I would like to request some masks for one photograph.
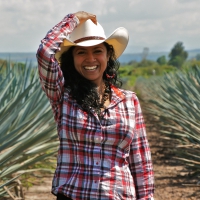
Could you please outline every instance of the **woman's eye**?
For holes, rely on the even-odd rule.
[[[80,55],[86,53],[83,51],[79,51],[76,53]]]
[[[103,51],[101,50],[95,50],[95,53],[101,53]]]

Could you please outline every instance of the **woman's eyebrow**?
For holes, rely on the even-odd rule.
[[[78,48],[75,48],[74,52],[75,50],[75,52],[80,50],[87,51],[87,48],[83,47],[76,47]],[[104,49],[101,47],[95,47],[91,50]]]
[[[83,47],[78,47],[74,49],[74,52],[80,51],[84,51],[87,50]]]
[[[86,50],[86,48],[82,47],[78,47],[74,49],[76,50],[74,51],[79,50]]]

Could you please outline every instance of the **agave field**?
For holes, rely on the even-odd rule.
[[[14,199],[16,194],[11,192],[16,185],[15,183],[19,184],[19,178],[22,174],[38,170],[51,171],[49,168],[34,168],[35,164],[41,162],[47,166],[51,164],[52,160],[51,159],[57,150],[58,143],[57,138],[56,129],[50,106],[46,97],[40,85],[36,68],[27,63],[26,65],[12,64],[9,62],[5,62],[0,68],[0,144],[0,198],[3,197],[10,196]]]
[[[142,79],[138,79],[136,86],[140,93],[142,99],[144,100],[145,104],[146,111],[156,125],[160,131],[161,136],[167,140],[175,141],[175,146],[174,150],[175,154],[175,158],[182,162],[188,169],[194,175],[200,178],[200,68],[196,66],[197,67],[192,67],[188,70],[184,72],[180,71],[171,74],[167,74],[161,77],[157,77],[146,80]]]
[[[55,155],[57,151],[58,143],[55,123],[53,117],[51,108],[47,99],[41,88],[38,77],[37,68],[33,67],[28,62],[24,65],[7,61],[0,66],[0,197],[12,197],[13,200],[18,198],[25,199],[21,191],[15,192],[16,185],[20,186],[20,181],[25,173],[31,173],[37,171],[43,171],[52,172],[50,166],[55,165]],[[136,90],[138,90],[142,99],[146,103],[144,107],[146,111],[158,128],[160,135],[167,140],[171,140],[175,141],[175,146],[174,150],[177,160],[181,161],[195,176],[200,177],[200,82],[200,68],[196,66],[186,71],[180,71],[166,74],[163,76],[157,76],[148,79],[138,78],[136,84]],[[38,163],[45,167],[39,167]]]

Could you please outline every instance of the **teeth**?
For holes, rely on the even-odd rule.
[[[87,70],[93,70],[97,68],[97,66],[85,66],[84,68]]]

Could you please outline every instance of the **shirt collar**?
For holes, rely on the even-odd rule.
[[[122,90],[118,88],[113,85],[111,85],[112,96],[111,99],[111,103],[109,107],[114,105],[124,100],[122,99],[125,99],[125,95]]]

